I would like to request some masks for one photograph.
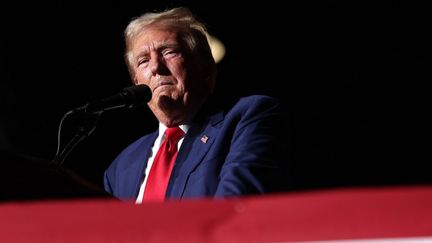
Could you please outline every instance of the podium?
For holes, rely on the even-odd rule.
[[[0,203],[6,201],[25,201],[29,200],[66,199],[101,198],[110,198],[111,196],[106,193],[102,189],[71,171],[52,164],[49,161],[20,154],[8,151],[0,151]]]
[[[113,199],[88,199],[54,200],[0,203],[0,242],[74,242],[87,243],[126,242],[130,243],[149,242],[289,242],[432,242],[432,186],[427,185],[412,186],[332,189],[303,192],[297,192],[249,197],[221,199],[202,199],[148,203],[137,205],[132,202],[124,202]]]

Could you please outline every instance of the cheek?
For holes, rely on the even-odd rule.
[[[173,59],[166,62],[166,66],[170,73],[174,76],[180,76],[184,75],[184,74],[188,68],[195,68],[192,66],[188,66],[183,58],[179,57],[180,58]]]
[[[148,85],[152,75],[150,70],[139,70],[139,68],[136,72],[135,79],[136,84],[144,84]]]
[[[188,76],[188,70],[183,67],[185,66],[179,65],[173,65],[170,67],[169,68],[172,76],[173,75],[179,82],[184,83],[184,80],[187,80]]]

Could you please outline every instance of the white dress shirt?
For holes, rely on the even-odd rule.
[[[164,124],[160,123],[159,124],[159,134],[155,141],[153,145],[151,154],[148,161],[147,166],[145,170],[145,176],[140,188],[138,196],[136,200],[136,204],[141,204],[142,202],[145,190],[145,187],[149,173],[153,164],[154,159],[158,150],[165,139],[165,131],[167,128]],[[181,128],[185,134],[186,134],[189,128],[189,125],[180,125],[179,128]],[[178,151],[184,139],[184,137],[179,140],[179,141],[177,145]]]

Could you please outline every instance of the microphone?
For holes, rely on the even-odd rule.
[[[118,94],[104,98],[98,101],[90,102],[83,106],[77,108],[71,111],[71,113],[101,113],[108,110],[128,108],[133,108],[145,104],[151,100],[152,94],[150,89],[147,85],[142,84],[124,88],[119,94]]]

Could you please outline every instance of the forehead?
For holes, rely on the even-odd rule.
[[[141,32],[133,41],[133,46],[132,44],[133,49],[139,48],[142,47],[158,47],[159,45],[168,44],[178,44],[180,40],[177,32],[171,29],[169,29],[161,27],[149,27]]]

